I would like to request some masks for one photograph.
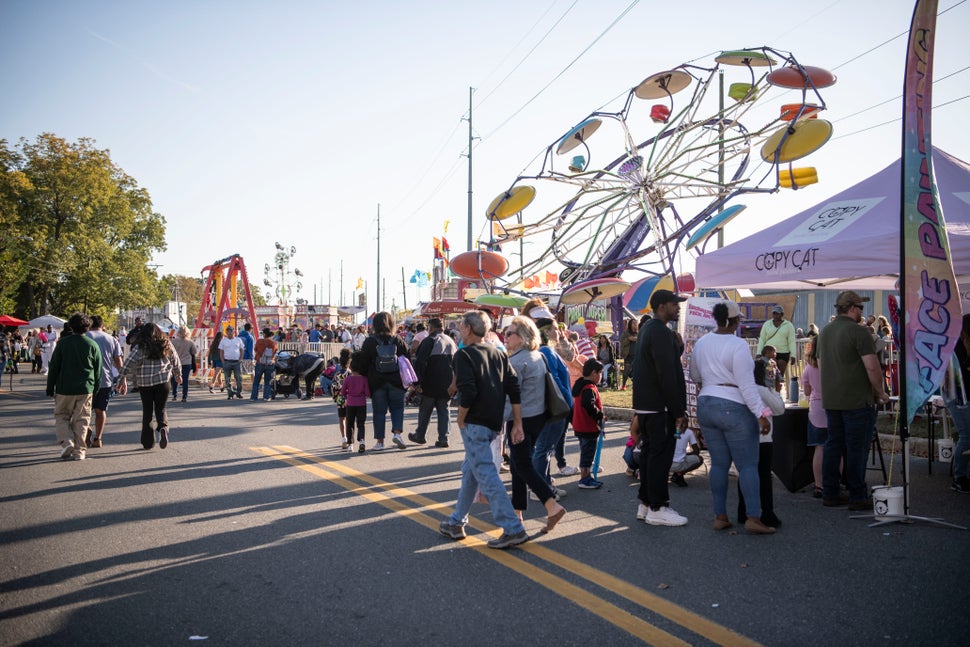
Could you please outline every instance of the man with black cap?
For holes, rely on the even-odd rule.
[[[859,296],[855,291],[842,291],[837,297],[835,306],[837,317],[821,330],[817,339],[822,398],[828,424],[828,434],[823,450],[823,505],[830,506],[849,505],[850,510],[871,510],[865,478],[867,457],[876,419],[875,403],[885,404],[890,400],[884,389],[883,373],[876,354],[874,339],[869,329],[862,324],[863,305],[869,298]],[[845,479],[849,492],[848,499],[839,495],[840,463],[844,458]]]
[[[675,430],[685,430],[687,425],[686,411],[687,407],[684,370],[680,359],[682,348],[675,333],[667,325],[679,319],[680,303],[687,299],[662,288],[652,294],[650,301],[654,316],[639,328],[633,367],[633,404],[641,439],[639,501],[636,518],[652,525],[681,526],[687,524],[687,519],[669,507],[668,477],[676,444]]]
[[[776,351],[775,359],[780,377],[784,377],[791,355],[796,352],[796,336],[794,327],[791,322],[784,319],[784,308],[780,305],[775,305],[772,309],[772,318],[763,324],[759,337],[756,354],[761,355],[764,346],[769,345],[773,346]]]

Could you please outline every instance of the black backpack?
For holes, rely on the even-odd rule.
[[[377,353],[374,361],[376,372],[386,374],[398,372],[397,348],[392,338],[390,338],[385,342],[378,338],[378,342],[376,350]]]

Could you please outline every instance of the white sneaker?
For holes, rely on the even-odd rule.
[[[63,449],[61,453],[61,460],[70,460],[74,450],[74,446],[73,441],[65,441],[62,443]]]
[[[647,515],[650,509],[645,504],[639,503],[637,508],[636,519],[639,521],[646,521]]]
[[[559,501],[561,497],[565,496],[567,493],[566,491],[558,488],[552,487],[553,494],[553,498],[557,501]],[[529,493],[529,498],[534,501],[539,501],[538,497],[530,488]]]
[[[648,509],[645,520],[647,524],[653,525],[676,526],[681,526],[686,525],[688,519],[669,507],[663,506],[658,510]]]
[[[372,451],[377,451],[384,450],[385,448],[383,441],[379,441],[375,443],[376,444],[372,447]]]
[[[571,466],[566,465],[559,470],[558,476],[563,477],[575,476],[581,472],[577,467]]]
[[[402,439],[400,434],[393,434],[392,439],[392,443],[400,449],[405,449],[406,446]]]

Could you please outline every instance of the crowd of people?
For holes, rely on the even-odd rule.
[[[496,325],[486,309],[468,312],[448,330],[437,317],[415,326],[398,326],[390,312],[375,313],[371,328],[350,329],[319,324],[307,332],[264,329],[255,341],[248,323],[238,336],[232,325],[216,335],[210,348],[211,363],[223,369],[228,397],[242,399],[241,372],[255,373],[249,400],[268,399],[281,341],[342,339],[344,347],[329,363],[316,353],[302,353],[294,359],[295,372],[306,379],[307,398],[312,397],[320,376],[337,405],[341,448],[365,454],[368,432],[373,436],[372,451],[427,444],[432,414],[436,416],[434,448],[450,447],[453,406],[465,453],[456,511],[440,525],[442,535],[462,540],[471,504],[486,501],[503,533],[488,546],[503,549],[528,540],[522,522],[530,498],[541,503],[548,518],[543,532],[551,532],[566,513],[555,478],[579,475],[578,488],[594,490],[603,486],[597,476],[605,415],[599,391],[617,360],[613,347],[596,338],[581,346],[541,300],[533,299],[515,317]],[[662,289],[651,296],[652,316],[628,322],[620,334],[620,353],[626,367],[615,374],[621,390],[632,380],[632,421],[624,458],[629,476],[639,479],[636,518],[650,525],[683,526],[689,520],[672,508],[669,485],[686,486],[684,475],[702,465],[701,446],[709,451],[714,530],[733,527],[727,508],[729,471],[733,463],[738,475],[738,522],[751,534],[771,535],[782,525],[773,508],[770,467],[772,418],[785,410],[779,393],[797,334],[780,308],[765,326],[756,356],[737,334],[742,317],[737,304],[726,300],[713,306],[716,329],[696,341],[686,365],[683,341],[673,328],[685,298]],[[124,342],[103,331],[101,318],[75,313],[61,331],[32,331],[8,352],[23,353],[39,346],[49,395],[55,398],[55,431],[64,459],[83,460],[87,449],[101,447],[111,394],[137,389],[142,403],[141,445],[147,449],[168,447],[171,431],[166,411],[167,400],[188,399],[187,381],[198,366],[198,350],[184,327],[171,339],[155,325],[138,321]],[[862,316],[868,299],[846,290],[838,295],[832,320],[806,345],[804,383],[809,405],[808,445],[814,447],[815,495],[825,507],[871,508],[864,467],[875,428],[875,407],[889,399],[877,338]],[[960,442],[955,453],[953,490],[970,492],[967,470],[970,433],[958,424]],[[964,383],[970,376],[970,314],[955,352]],[[698,388],[696,430],[688,429],[685,366]],[[578,468],[567,465],[563,447],[570,425],[580,447]],[[405,401],[418,406],[417,426],[410,434],[404,430]],[[554,414],[554,398],[566,402],[566,415]],[[502,470],[511,471],[511,495],[500,478]]]

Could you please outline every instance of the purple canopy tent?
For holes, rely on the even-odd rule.
[[[894,290],[900,266],[899,222],[901,169],[898,160],[876,174],[804,211],[764,230],[720,249],[700,256],[695,264],[697,285],[706,288],[739,288],[788,290],[817,289]],[[970,285],[970,165],[934,147],[933,164],[956,274],[965,305],[969,301]]]

